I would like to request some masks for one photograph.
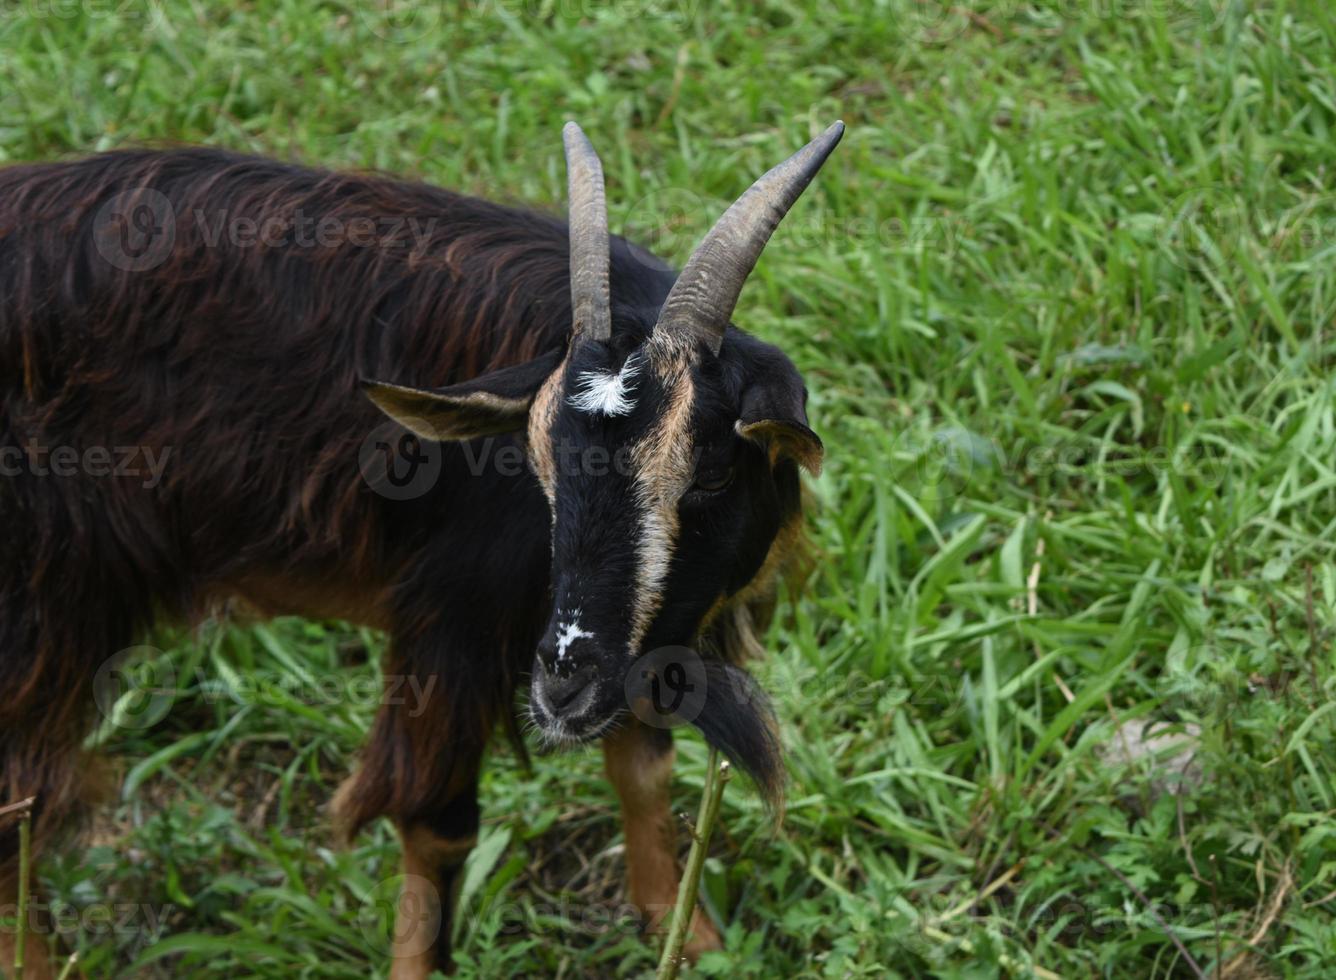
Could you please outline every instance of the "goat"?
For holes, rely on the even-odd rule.
[[[35,797],[34,838],[40,848],[76,823],[96,794],[82,745],[95,720],[95,676],[154,621],[198,622],[218,602],[239,598],[264,615],[291,614],[361,623],[387,632],[386,676],[415,676],[432,695],[416,714],[385,697],[355,771],[336,792],[334,807],[349,835],[379,816],[392,820],[404,846],[400,914],[426,911],[430,926],[396,930],[392,978],[423,977],[450,964],[450,898],[480,823],[477,784],[485,746],[498,726],[523,750],[516,702],[528,682],[531,723],[550,746],[602,740],[606,771],[622,802],[630,900],[660,915],[676,901],[677,877],[669,803],[672,733],[639,710],[638,675],[656,684],[670,673],[643,660],[677,644],[698,648],[702,698],[688,719],[778,800],[783,774],[772,715],[740,666],[773,611],[777,582],[801,528],[799,465],[816,472],[824,449],[806,422],[804,382],[787,356],[729,323],[738,295],[772,232],[842,137],[840,122],[756,182],[711,229],[680,273],[608,230],[601,163],[575,123],[565,127],[570,222],[387,177],[327,172],[206,148],[118,151],[70,162],[15,165],[0,171],[0,666],[0,802]],[[116,447],[138,447],[162,464],[153,481],[91,464]],[[13,901],[17,876],[12,822],[0,825],[0,905]],[[688,952],[719,948],[717,931],[698,915]],[[433,478],[406,491],[394,477],[426,459]],[[509,449],[529,466],[479,465]]]

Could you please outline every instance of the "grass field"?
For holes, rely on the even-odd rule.
[[[500,0],[411,6],[311,1],[0,0],[0,161],[48,158],[149,141],[202,142],[333,166],[384,169],[495,198],[563,207],[562,121],[579,118],[605,159],[613,224],[680,263],[708,224],[750,181],[836,117],[849,123],[845,142],[776,236],[743,296],[737,323],[783,345],[807,375],[828,469],[812,483],[817,572],[772,632],[759,677],[778,702],[790,772],[787,817],[778,833],[745,783],[730,786],[703,891],[729,948],[702,961],[698,974],[738,977],[1324,977],[1336,960],[1336,482],[1336,12],[1323,1],[1091,0],[930,3],[792,0],[731,6],[692,0]],[[175,703],[154,725],[106,727],[98,734],[125,782],[94,828],[91,849],[44,864],[43,876],[90,976],[363,977],[385,970],[384,881],[396,873],[394,837],[384,825],[335,850],[324,803],[351,764],[375,706],[377,636],[339,625],[282,621],[155,637]],[[624,915],[617,812],[596,751],[537,757],[530,772],[498,744],[483,784],[485,828],[466,881],[458,942],[466,975],[640,976],[655,960]],[[1109,757],[1117,726],[1154,719],[1194,738],[1195,758],[1170,793],[1165,766]],[[695,809],[706,756],[698,736],[680,734],[675,807]]]

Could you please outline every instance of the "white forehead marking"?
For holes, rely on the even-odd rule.
[[[592,638],[593,634],[583,630],[579,627],[579,617],[582,611],[578,608],[573,612],[571,622],[561,624],[557,637],[557,656],[558,662],[564,658],[571,643],[580,638]]]
[[[619,372],[591,371],[581,372],[576,380],[581,390],[569,397],[568,401],[575,409],[591,414],[601,414],[607,416],[620,416],[628,414],[635,406],[635,401],[628,396],[633,389],[632,383],[640,369],[640,362],[637,354],[632,354],[626,361]]]

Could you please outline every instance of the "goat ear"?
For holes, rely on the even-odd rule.
[[[382,412],[420,437],[435,441],[463,440],[518,431],[526,425],[529,409],[540,387],[560,365],[565,352],[557,350],[527,362],[498,370],[460,384],[438,389],[423,389],[367,380],[361,382],[363,391]]]
[[[734,428],[742,437],[761,445],[769,450],[772,466],[781,457],[793,460],[813,475],[819,475],[824,455],[822,440],[808,427],[805,409],[806,392],[795,372],[793,376],[753,384],[743,395],[740,417]]]

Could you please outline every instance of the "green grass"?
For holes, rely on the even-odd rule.
[[[807,374],[829,465],[813,486],[817,574],[772,633],[759,676],[778,701],[791,779],[787,817],[778,834],[745,784],[730,787],[703,887],[729,949],[702,962],[699,974],[741,977],[1326,976],[1336,955],[1336,331],[1336,13],[1322,0],[1252,4],[1222,0],[919,3],[792,0],[726,8],[693,0],[482,0],[388,20],[353,2],[4,3],[0,24],[0,160],[48,158],[148,140],[204,142],[336,166],[382,168],[496,198],[562,207],[561,122],[578,117],[605,159],[613,222],[679,262],[722,206],[831,118],[850,124],[844,143],[778,234],[744,294],[736,321],[784,347]],[[125,929],[84,914],[76,940],[90,976],[361,977],[384,974],[386,939],[375,910],[396,867],[392,834],[377,826],[348,851],[333,849],[324,803],[349,767],[373,709],[375,635],[285,620],[260,629],[210,624],[197,636],[160,639],[182,695],[156,725],[104,732],[127,789],[98,819],[91,849],[44,865],[49,891],[75,909],[132,908]],[[655,956],[624,923],[616,810],[595,751],[537,758],[529,773],[498,746],[484,780],[485,829],[466,890],[459,943],[466,974],[600,976],[644,974]],[[1156,795],[1150,768],[1102,760],[1115,725],[1139,717],[1197,726],[1200,779],[1184,796]],[[695,810],[707,750],[683,735],[674,809]]]

